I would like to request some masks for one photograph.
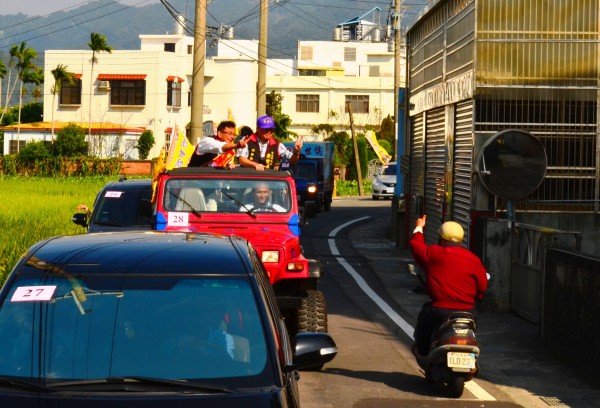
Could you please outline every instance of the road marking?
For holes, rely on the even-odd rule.
[[[335,243],[335,237],[338,232],[350,225],[371,218],[367,216],[351,220],[337,227],[330,232],[328,242],[331,253],[355,281],[360,289],[402,330],[411,339],[413,338],[414,328],[409,324],[384,301],[376,292],[371,289],[359,273],[342,257]],[[495,401],[496,399],[472,380],[465,383],[465,386],[477,399],[485,401]]]

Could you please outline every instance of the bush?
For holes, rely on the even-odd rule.
[[[51,154],[51,146],[49,150],[47,142],[43,141],[39,141],[37,142],[32,142],[28,143],[21,149],[17,155],[18,160],[21,162],[32,162],[34,161],[48,158]]]
[[[141,135],[138,141],[137,147],[139,154],[139,158],[142,160],[146,160],[151,150],[155,143],[155,139],[151,130],[145,130]]]
[[[73,123],[71,123],[57,132],[57,135],[55,144],[56,154],[63,157],[75,157],[87,154],[87,145],[85,139],[85,132],[83,128]]]

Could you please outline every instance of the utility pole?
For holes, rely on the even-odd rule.
[[[196,0],[195,16],[194,37],[193,67],[192,80],[191,122],[191,138],[190,142],[195,146],[203,136],[203,117],[204,75],[206,47],[206,0]]]
[[[402,0],[395,0],[395,13],[393,18],[394,40],[394,59],[395,63],[394,66],[394,119],[395,143],[393,157],[398,160],[397,154],[398,150],[398,143],[403,143],[404,141],[399,141],[399,131],[398,133],[399,121],[403,119],[399,117],[399,91],[401,83],[401,14]]]
[[[357,145],[357,138],[355,132],[353,120],[352,103],[347,104],[348,109],[350,124],[351,134],[353,141],[353,146],[355,161],[357,176],[357,180],[359,195],[360,196],[364,195],[364,191],[362,179],[362,175],[360,163],[360,158]]]
[[[266,74],[268,31],[268,0],[260,0],[260,12],[259,35],[258,60],[258,73],[257,96],[257,115],[262,116],[266,114]]]

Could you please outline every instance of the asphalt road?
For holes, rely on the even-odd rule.
[[[410,351],[412,332],[418,311],[427,296],[418,290],[418,282],[405,271],[405,265],[412,260],[409,252],[398,248],[390,240],[391,202],[363,197],[336,199],[330,212],[321,213],[302,230],[302,242],[306,257],[319,259],[325,265],[325,275],[320,282],[320,288],[325,294],[329,313],[328,330],[338,345],[338,356],[320,372],[301,372],[299,383],[302,407],[468,407],[600,407],[600,390],[598,378],[590,378],[573,367],[547,355],[536,342],[537,327],[510,314],[481,314],[478,335],[482,352],[480,359],[481,370],[478,378],[466,384],[463,396],[458,400],[446,398],[443,387],[427,384]]]

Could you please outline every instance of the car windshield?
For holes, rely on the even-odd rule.
[[[26,267],[30,271],[15,280],[0,309],[0,377],[21,377],[47,383],[59,381],[138,376],[169,379],[217,379],[222,383],[243,377],[249,386],[262,386],[272,380],[269,370],[267,347],[262,323],[249,278],[245,276],[228,277],[91,275],[74,277],[63,273],[45,273]]]
[[[174,178],[168,180],[165,185],[163,199],[163,208],[168,211],[176,211],[197,213],[202,212],[234,213],[247,211],[258,212],[287,212],[291,210],[292,202],[290,194],[291,190],[288,182],[280,180],[250,179],[235,179],[231,180],[213,179]]]
[[[147,226],[150,224],[151,206],[151,189],[147,188],[141,189],[134,189],[130,188],[122,189],[116,188],[109,190],[105,190],[98,199],[94,209],[92,222],[97,225],[105,225],[123,227]]]
[[[396,175],[396,166],[395,164],[391,164],[384,167],[382,174],[387,175]]]

